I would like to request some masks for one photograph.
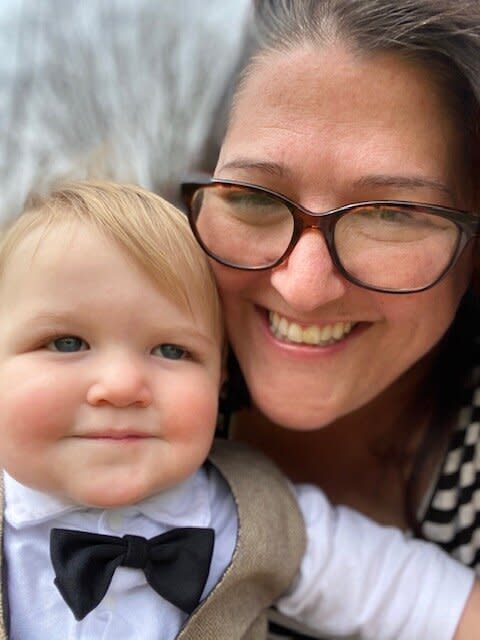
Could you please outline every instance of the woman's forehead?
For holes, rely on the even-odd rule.
[[[215,175],[248,180],[269,173],[293,172],[295,179],[315,180],[327,176],[334,182],[343,180],[349,183],[371,176],[401,176],[443,185],[446,192],[453,189],[456,179],[454,158],[458,158],[462,151],[463,137],[459,135],[442,92],[422,66],[394,53],[377,53],[361,57],[343,47],[320,48],[305,47],[287,52],[273,52],[259,58],[252,67],[236,97],[234,109]]]
[[[366,54],[360,53],[345,45],[340,43],[330,46],[315,46],[306,44],[287,51],[268,51],[253,60],[236,94],[232,111],[232,119],[247,119],[264,105],[273,110],[286,110],[295,118],[294,110],[300,105],[304,108],[297,114],[308,117],[319,113],[319,107],[330,106],[333,112],[341,114],[341,106],[346,102],[368,102],[369,109],[379,112],[385,112],[384,97],[390,95],[392,104],[401,102],[418,94],[434,94],[440,103],[445,96],[431,69],[425,63],[408,58],[395,51],[377,51]],[[252,101],[257,109],[251,109]],[[244,113],[246,105],[248,116]],[[332,104],[332,97],[337,100]],[[377,100],[378,94],[382,100]]]

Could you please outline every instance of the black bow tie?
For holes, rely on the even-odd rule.
[[[117,567],[121,566],[142,569],[150,586],[163,597],[187,613],[191,613],[198,604],[208,576],[214,541],[213,529],[188,527],[175,529],[150,539],[134,535],[120,537],[62,529],[52,529],[50,539],[50,554],[56,576],[55,584],[77,620],[81,620],[98,605],[105,595]]]

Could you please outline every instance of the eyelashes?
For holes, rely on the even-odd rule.
[[[88,350],[89,346],[85,340],[77,336],[60,336],[50,341],[46,344],[46,348],[50,351],[61,353],[71,353]]]
[[[74,353],[91,349],[89,345],[82,337],[71,335],[57,337],[48,341],[45,346],[47,350],[59,353]],[[176,344],[163,343],[154,347],[151,351],[152,355],[161,357],[172,360],[176,360],[191,359],[192,355],[188,349]]]
[[[152,355],[160,355],[165,358],[173,360],[190,359],[192,354],[186,349],[178,345],[165,343],[159,345],[152,350]]]

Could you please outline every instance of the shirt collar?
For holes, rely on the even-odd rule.
[[[176,526],[208,526],[211,519],[209,499],[209,485],[206,471],[202,468],[187,479],[177,485],[145,499],[135,504],[113,508],[120,514],[131,514],[138,513],[147,517],[156,522]],[[4,471],[5,503],[5,519],[16,528],[21,528],[54,519],[64,514],[71,512],[89,510],[89,507],[72,502],[66,499],[33,489],[21,484]],[[103,513],[105,509],[91,509]]]

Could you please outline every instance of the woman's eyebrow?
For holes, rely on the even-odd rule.
[[[371,175],[363,176],[354,182],[356,187],[367,187],[371,186],[376,187],[392,187],[410,189],[432,189],[440,192],[444,195],[448,195],[450,198],[454,198],[454,193],[447,185],[437,180],[419,176],[386,175],[380,174],[378,175]]]
[[[289,168],[282,164],[274,162],[251,159],[246,157],[239,157],[222,165],[217,168],[217,172],[227,169],[250,169],[259,170],[280,177],[284,177],[290,174]]]
[[[450,197],[455,198],[454,192],[445,184],[438,180],[421,176],[396,175],[380,174],[373,174],[371,175],[363,176],[354,182],[354,187],[392,187],[410,189],[432,189]],[[276,162],[257,160],[246,157],[239,157],[224,164],[217,168],[217,172],[227,169],[238,169],[259,170],[280,177],[287,177],[292,174],[288,166]]]

